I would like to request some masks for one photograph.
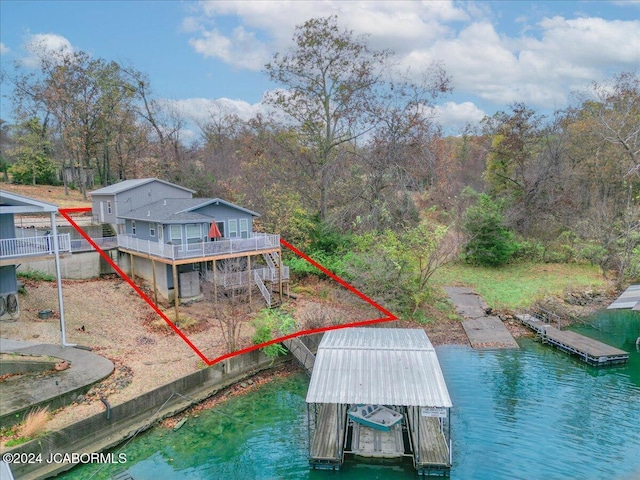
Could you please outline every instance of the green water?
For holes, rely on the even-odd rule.
[[[519,351],[477,351],[461,346],[440,346],[437,351],[453,402],[452,429],[454,462],[451,479],[562,479],[623,480],[640,479],[640,353],[635,350],[635,338],[640,335],[640,318],[633,312],[604,312],[590,325],[575,329],[632,353],[628,365],[603,369],[589,367],[563,353],[529,340],[523,340]],[[127,454],[127,469],[135,480],[188,479],[372,479],[404,479],[417,478],[410,463],[388,465],[347,462],[340,472],[309,471],[307,461],[307,441],[305,396],[309,378],[302,374],[276,380],[245,396],[234,398],[191,419],[177,432],[157,428],[143,434],[119,451]],[[109,479],[119,468],[91,465],[75,469],[63,477],[77,479]]]

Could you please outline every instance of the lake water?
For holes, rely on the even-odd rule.
[[[597,369],[586,365],[561,352],[528,339],[520,342],[522,349],[515,351],[477,351],[461,346],[438,346],[437,351],[454,405],[452,413],[453,465],[450,477],[456,479],[536,479],[625,480],[640,479],[640,353],[636,351],[635,340],[640,334],[640,317],[634,312],[602,312],[591,325],[574,329],[632,353],[626,366]],[[245,396],[232,398],[227,402],[188,420],[177,432],[159,428],[143,433],[121,450],[128,456],[126,467],[135,480],[186,479],[404,479],[417,478],[411,464],[371,464],[348,461],[340,472],[309,471],[308,467],[305,395],[309,378],[301,374],[276,380]],[[63,478],[84,479],[109,479],[119,468],[90,465],[72,470]]]

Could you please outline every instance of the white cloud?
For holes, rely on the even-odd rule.
[[[3,42],[0,42],[0,55],[6,55],[10,53],[10,48],[6,46]]]
[[[200,38],[191,39],[189,43],[197,52],[202,54],[206,57],[210,57],[217,58],[231,65],[251,70],[260,70],[263,66],[270,58],[270,54],[265,44],[256,39],[254,33],[247,31],[242,27],[238,27],[233,30],[232,36],[227,37],[217,30],[207,31],[203,31]]]
[[[484,111],[471,102],[456,103],[451,101],[443,104],[434,106],[429,109],[431,113],[435,116],[440,124],[448,131],[462,131],[467,125],[476,126],[486,115]]]
[[[172,100],[164,100],[161,102],[172,106],[180,113],[197,124],[203,123],[210,119],[212,114],[216,115],[221,112],[226,115],[236,115],[241,119],[246,121],[252,118],[258,113],[266,113],[267,109],[261,103],[251,104],[245,101],[226,98],[211,99],[205,98],[188,98],[190,99]]]
[[[196,51],[238,67],[255,71],[262,69],[273,53],[289,49],[295,26],[311,18],[337,14],[341,25],[359,34],[370,34],[369,42],[374,49],[387,48],[395,52],[398,64],[415,72],[434,62],[443,61],[446,71],[452,78],[456,105],[464,105],[470,97],[490,103],[501,109],[514,102],[524,102],[535,108],[555,108],[565,106],[571,87],[608,78],[612,73],[636,69],[640,62],[640,20],[609,20],[583,14],[571,18],[558,16],[542,17],[533,9],[516,18],[518,33],[498,31],[499,20],[504,16],[499,3],[485,3],[442,1],[346,1],[328,0],[323,2],[269,1],[204,1],[199,4],[198,15],[194,14],[185,21],[185,29],[193,32],[191,44]]]
[[[45,34],[33,34],[29,36],[23,47],[27,54],[22,60],[23,65],[28,68],[37,68],[40,64],[40,59],[44,55],[51,55],[53,54],[64,55],[72,53],[74,49],[69,41],[63,36],[51,33]]]

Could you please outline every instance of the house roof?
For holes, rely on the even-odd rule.
[[[195,191],[157,178],[144,178],[142,179],[134,179],[126,180],[89,192],[90,195],[107,195],[120,193],[139,186],[154,182],[160,182],[183,190],[191,193],[195,193]]]
[[[119,214],[119,218],[134,220],[157,222],[167,224],[176,223],[185,223],[210,222],[213,218],[209,215],[200,214],[197,210],[211,204],[221,204],[238,210],[253,216],[258,217],[257,213],[221,199],[217,198],[188,198],[184,199],[166,199],[154,202],[127,213]]]
[[[326,332],[319,346],[306,399],[307,403],[354,404],[370,404],[414,406],[452,407],[451,401],[435,350],[424,330],[388,328],[346,328]]]
[[[0,213],[39,213],[58,212],[58,206],[53,204],[3,190],[0,190]]]

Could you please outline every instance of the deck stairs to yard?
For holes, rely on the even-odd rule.
[[[285,340],[282,343],[292,354],[311,377],[315,361],[315,356],[301,340],[298,337]]]
[[[267,304],[268,308],[274,308],[280,305],[271,294],[271,293],[264,283],[260,275],[257,270],[253,270],[253,277],[255,285],[257,286],[265,300]]]
[[[270,252],[262,255],[267,265],[268,266],[252,269],[250,273],[249,271],[219,272],[214,276],[213,272],[206,270],[201,273],[203,280],[211,282],[215,282],[220,286],[226,289],[240,288],[255,285],[259,290],[269,308],[274,308],[281,305],[279,292],[280,286],[280,266],[281,262],[278,252]],[[286,266],[282,266],[282,280],[283,284],[289,282],[289,268]]]

